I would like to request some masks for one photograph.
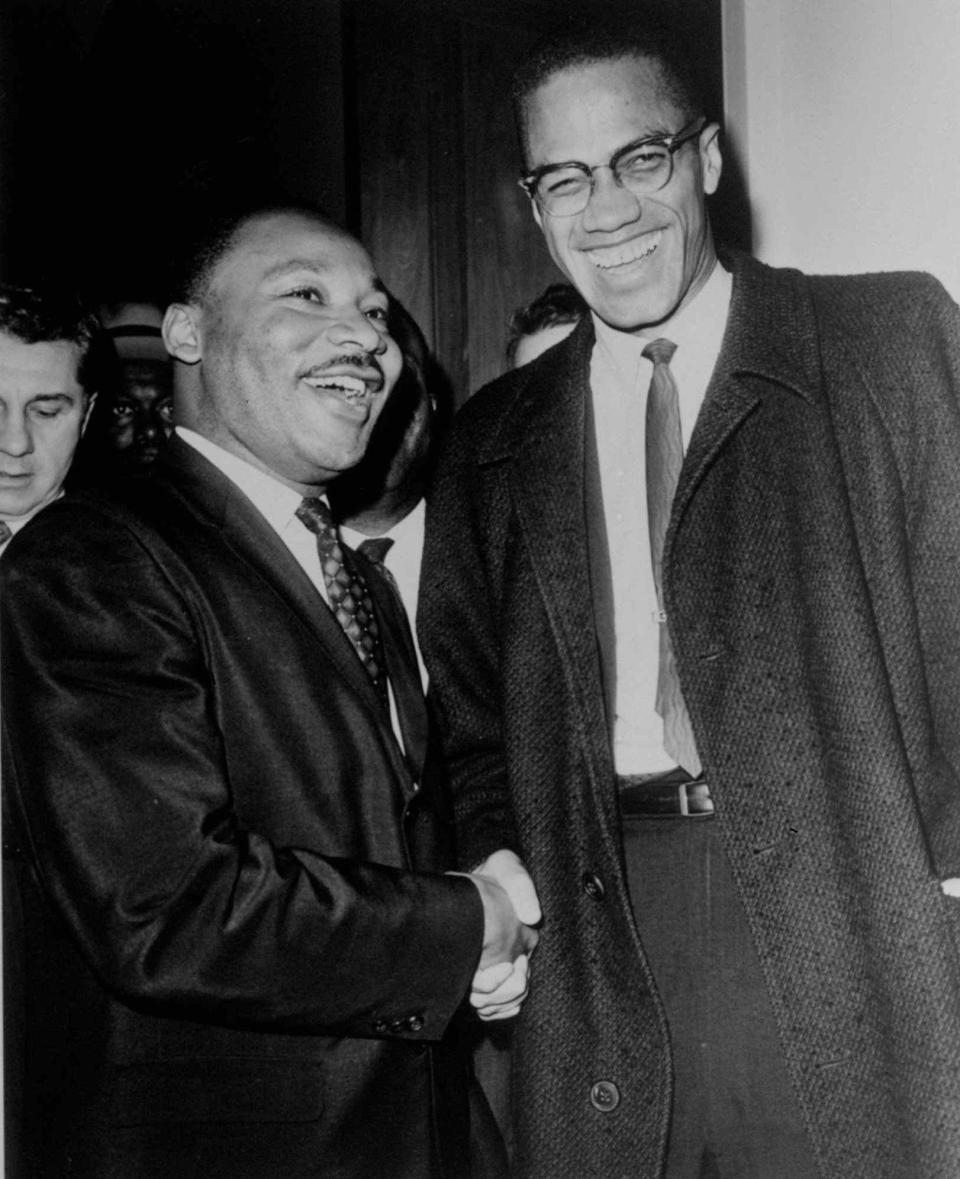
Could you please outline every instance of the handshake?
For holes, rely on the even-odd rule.
[[[540,936],[534,927],[541,919],[540,904],[531,878],[514,852],[503,849],[492,854],[469,875],[480,892],[484,914],[484,939],[479,965],[472,982],[470,1001],[482,1020],[496,1020],[509,1018],[517,1014],[528,990],[529,960]]]

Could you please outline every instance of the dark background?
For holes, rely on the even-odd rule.
[[[516,182],[519,167],[508,99],[508,78],[517,54],[565,13],[618,8],[618,0],[126,0],[0,0],[0,277],[17,283],[67,278],[97,301],[162,297],[162,265],[194,192],[260,184],[316,202],[364,239],[386,281],[419,321],[461,399],[502,370],[506,326],[512,310],[558,278]],[[712,115],[722,117],[720,0],[675,0],[665,6],[675,20],[693,30]],[[721,239],[747,245],[749,226],[735,163],[727,156],[724,181],[713,211]]]

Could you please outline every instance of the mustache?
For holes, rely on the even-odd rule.
[[[383,371],[376,354],[372,352],[357,351],[355,352],[341,354],[322,363],[312,366],[302,374],[306,377],[317,377],[332,369],[345,367],[363,369],[373,369],[383,377]]]

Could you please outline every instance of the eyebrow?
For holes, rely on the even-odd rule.
[[[69,391],[59,391],[55,392],[39,393],[29,398],[27,404],[33,404],[37,402],[66,401],[71,403],[77,398],[77,394]]]
[[[267,281],[306,271],[321,277],[328,273],[336,267],[328,260],[312,258],[314,259],[294,259],[279,263],[265,273],[264,277]],[[388,293],[382,281],[376,273],[370,272],[368,279],[372,289],[387,296]]]
[[[608,162],[615,159],[629,151],[649,143],[653,143],[668,139],[680,133],[666,130],[660,131],[648,131],[630,140],[614,151],[608,158]],[[555,162],[548,162],[531,169],[523,175],[527,177],[539,176],[554,170],[558,170],[571,165],[589,166],[583,160],[568,159]]]

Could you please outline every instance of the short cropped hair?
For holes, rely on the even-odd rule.
[[[96,392],[102,382],[109,346],[98,318],[77,296],[70,292],[55,290],[41,290],[20,286],[0,285],[0,331],[27,344],[65,341],[76,345],[79,350],[77,380],[87,397]]]
[[[302,201],[273,198],[224,205],[186,214],[179,241],[172,250],[167,270],[166,293],[170,302],[201,303],[208,293],[212,275],[218,264],[229,251],[240,231],[250,222],[261,218],[288,213],[306,218],[334,231],[347,233],[318,207]]]
[[[642,4],[633,6],[625,13],[599,17],[571,17],[531,47],[516,66],[512,81],[512,94],[517,124],[522,136],[522,108],[526,99],[558,71],[595,62],[630,57],[654,60],[660,65],[667,93],[687,122],[705,112],[700,84],[691,65],[689,53],[676,31],[660,17],[645,10]]]
[[[521,339],[550,327],[566,324],[576,324],[589,310],[584,299],[572,285],[565,283],[555,283],[550,285],[530,303],[519,308],[513,314],[509,323],[506,357],[510,367],[514,366],[517,349]]]

